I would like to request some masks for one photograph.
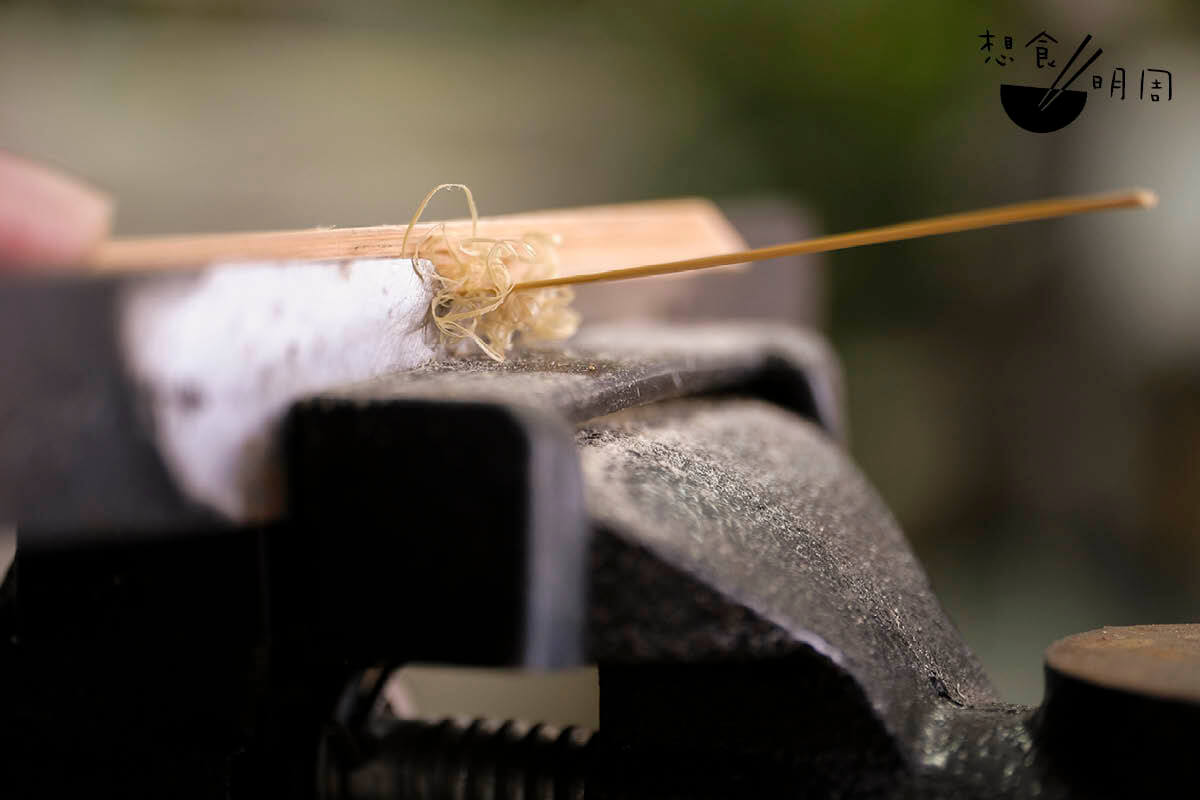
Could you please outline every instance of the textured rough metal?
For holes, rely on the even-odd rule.
[[[472,401],[510,405],[546,413],[576,424],[618,410],[683,396],[734,389],[764,397],[809,416],[836,436],[843,434],[840,375],[835,359],[821,339],[782,325],[766,323],[719,323],[702,325],[625,324],[588,326],[563,349],[532,349],[502,364],[481,358],[434,362],[419,368],[321,394],[319,399],[331,402],[366,402],[377,404],[400,400]]]
[[[589,422],[577,434],[590,514],[609,534],[597,540],[593,566],[592,651],[602,668],[602,731],[650,748],[689,746],[727,754],[716,759],[731,771],[729,750],[788,748],[773,764],[775,787],[791,786],[819,793],[896,796],[919,790],[925,794],[1004,796],[1036,780],[1027,710],[1002,707],[978,663],[942,610],[893,518],[835,441],[814,423],[756,399],[685,399],[628,410]]]
[[[629,538],[665,562],[787,632],[795,645],[807,645],[847,669],[874,692],[872,702],[898,733],[909,723],[908,697],[945,698],[962,706],[995,700],[986,677],[933,596],[925,576],[889,512],[834,441],[814,425],[760,401],[687,400],[625,411],[586,424],[578,437],[590,512],[601,524]],[[749,655],[697,642],[690,659]],[[651,655],[627,649],[617,640],[597,655],[608,660]]]
[[[564,351],[532,351],[514,362],[451,361],[323,393],[293,408],[284,431],[288,461],[288,516],[267,530],[205,529],[146,541],[95,539],[86,550],[50,533],[25,542],[0,600],[0,686],[6,690],[2,739],[35,783],[52,775],[77,788],[95,784],[175,790],[305,793],[311,788],[317,741],[337,739],[319,773],[352,794],[371,795],[411,776],[511,776],[510,790],[598,797],[1087,797],[1158,793],[1188,773],[1199,705],[1190,696],[1164,695],[1160,680],[1111,686],[1098,679],[1130,655],[1122,644],[1098,668],[1073,669],[1052,650],[1046,703],[1039,709],[1004,706],[938,604],[893,518],[839,445],[836,369],[819,339],[775,326],[597,327]],[[584,763],[534,737],[476,737],[450,725],[436,731],[403,723],[386,731],[335,713],[348,681],[409,659],[554,666],[586,657],[600,662],[600,727]],[[72,432],[95,432],[134,407],[121,389]],[[204,687],[203,699],[178,716],[160,699],[191,683]],[[94,388],[96,377],[57,361],[39,380],[50,387],[58,369]],[[133,465],[136,437],[125,430],[117,465]],[[107,323],[99,313],[74,333],[102,331]],[[544,780],[548,770],[569,777],[562,792]],[[56,771],[59,747],[75,769]],[[71,476],[57,461],[43,476]],[[156,773],[138,771],[139,761],[164,765]],[[141,497],[152,486],[135,470]]]
[[[133,377],[120,334],[124,299],[131,293],[130,278],[106,278],[0,282],[0,455],[0,521],[18,523],[30,531],[52,531],[56,539],[177,534],[225,527],[231,521],[207,509],[183,492],[164,459],[156,424],[187,417],[187,409],[206,402],[201,379],[152,391]],[[840,383],[835,363],[821,339],[772,324],[725,324],[700,326],[620,325],[589,327],[564,349],[533,350],[504,364],[474,358],[440,361],[329,392],[330,400],[366,398],[379,403],[389,399],[468,400],[516,405],[574,423],[632,405],[756,382],[756,391],[791,406],[805,406],[831,430],[840,431]],[[279,426],[271,424],[246,445],[255,455],[244,462],[254,467],[236,478],[238,487],[259,486],[271,498],[254,511],[257,522],[287,515],[286,498],[279,498]],[[327,332],[329,341],[313,336],[312,348],[336,349],[339,332]],[[248,396],[275,397],[276,389],[256,384],[247,388]],[[321,384],[310,380],[313,395]]]
[[[705,331],[643,329],[622,339],[623,328],[577,344],[572,356],[532,354],[515,363],[442,364],[322,396],[311,408],[362,414],[393,408],[387,427],[398,426],[423,398],[452,408],[490,402],[582,422],[576,435],[594,536],[589,591],[589,655],[601,664],[601,726],[592,787],[619,787],[618,796],[723,796],[788,790],[847,796],[1063,796],[1063,784],[1038,756],[1032,710],[1003,706],[938,604],[896,524],[836,441],[837,421],[819,413],[810,379],[832,373],[820,367],[822,350],[787,332],[741,329],[737,349],[687,349],[706,339]],[[728,330],[711,333],[713,343],[733,339]]]

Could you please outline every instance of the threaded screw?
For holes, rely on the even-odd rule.
[[[411,800],[583,800],[590,752],[595,733],[584,728],[481,719],[448,718],[437,721],[414,719],[392,719],[377,742],[374,756],[344,776],[345,795],[354,798],[401,798]]]

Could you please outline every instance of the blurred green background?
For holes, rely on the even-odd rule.
[[[0,147],[60,165],[104,187],[117,198],[120,235],[401,222],[427,187],[446,180],[470,183],[486,213],[699,193],[732,205],[764,196],[798,212],[807,228],[829,232],[1053,194],[1145,185],[1159,190],[1163,205],[1152,214],[1128,212],[853,250],[823,258],[824,306],[819,318],[845,363],[854,454],[911,536],[943,601],[1009,700],[1038,701],[1041,651],[1054,638],[1107,624],[1195,621],[1200,607],[1200,233],[1191,217],[1200,193],[1197,152],[1200,7],[1193,2],[829,2],[697,0],[683,6],[654,0],[627,5],[539,0],[423,4],[357,0],[112,0],[108,2],[0,3]],[[1131,87],[1124,102],[1093,91],[1081,120],[1054,135],[1027,134],[1006,119],[997,100],[1000,80],[1049,84],[1023,45],[1043,28],[1059,39],[1059,65],[1087,32],[1106,53],[1082,79],[1125,66]],[[1172,69],[1175,99],[1155,104],[1136,98],[1142,68]],[[979,51],[983,31],[1014,36],[1016,62],[1000,68]]]

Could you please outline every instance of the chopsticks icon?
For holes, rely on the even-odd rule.
[[[1038,105],[1038,111],[1045,111],[1051,103],[1075,81],[1083,71],[1087,69],[1102,53],[1103,49],[1098,49],[1071,77],[1061,88],[1056,88],[1059,82],[1092,38],[1091,34],[1087,34],[1072,56],[1060,72],[1058,76],[1045,93]]]

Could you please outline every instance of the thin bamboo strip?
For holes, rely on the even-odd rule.
[[[514,291],[605,281],[615,281],[676,273],[795,255],[817,253],[1016,223],[1048,219],[1084,213],[1127,208],[1153,208],[1157,203],[1156,193],[1145,189],[1131,189],[1109,193],[1046,199],[946,215],[766,247],[723,254],[643,265],[629,268],[606,270],[517,283]]]

